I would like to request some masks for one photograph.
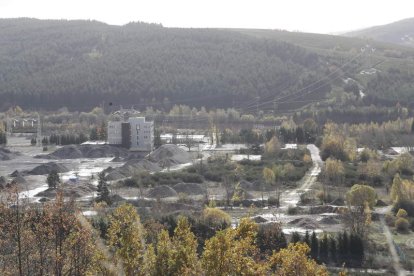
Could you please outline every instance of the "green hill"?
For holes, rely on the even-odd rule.
[[[406,46],[414,47],[414,18],[410,18],[404,20],[398,21],[393,23],[380,26],[377,26],[361,30],[350,32],[345,34],[345,36],[353,37],[357,37],[368,38],[389,43],[393,43]]]
[[[198,107],[244,107],[248,113],[252,102],[260,101],[260,107],[265,110],[272,108],[276,103],[280,109],[292,109],[326,98],[330,90],[343,90],[345,85],[343,79],[350,77],[356,79],[367,86],[367,93],[375,99],[393,101],[401,96],[408,102],[413,100],[408,95],[411,88],[410,83],[400,91],[400,83],[411,79],[413,50],[382,43],[374,44],[378,49],[374,55],[368,57],[359,50],[367,42],[361,39],[270,30],[210,29],[189,29],[167,28],[155,24],[133,23],[122,26],[112,26],[93,21],[69,21],[22,19],[1,19],[0,27],[0,109],[4,110],[14,104],[31,109],[54,109],[65,106],[73,110],[86,110],[101,104],[132,106],[142,108],[149,105],[159,108],[169,108],[173,104],[180,103]],[[399,82],[390,85],[386,82],[375,86],[375,90],[370,91],[370,83],[381,75],[384,80],[394,68],[393,75],[397,74]],[[361,76],[360,71],[375,65],[382,73],[375,76]]]

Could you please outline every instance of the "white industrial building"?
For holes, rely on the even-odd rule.
[[[154,146],[154,123],[151,121],[146,121],[145,117],[131,117],[127,119],[119,121],[109,121],[107,130],[108,144],[113,145],[118,145],[131,150],[136,151],[152,151]]]

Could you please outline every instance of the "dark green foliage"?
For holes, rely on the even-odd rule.
[[[42,140],[42,144],[43,146],[47,146],[49,144],[49,140],[48,137],[44,137]]]
[[[401,200],[397,202],[396,202],[393,207],[393,211],[396,215],[398,211],[400,209],[404,209],[407,213],[409,217],[414,217],[414,201],[410,200]]]
[[[320,240],[319,245],[319,260],[322,262],[327,263],[329,260],[329,242],[327,234],[324,234]]]
[[[99,230],[100,237],[104,239],[105,239],[108,231],[109,226],[109,222],[107,217],[98,216],[96,217],[92,217],[92,224],[94,228]]]
[[[161,138],[160,135],[161,134],[160,131],[156,130],[154,132],[154,148],[157,148],[161,146],[162,144]]]
[[[337,253],[338,262],[341,263],[345,262],[348,260],[349,252],[349,241],[347,232],[343,231],[345,232],[338,234],[338,239],[337,237],[338,245],[338,255]]]
[[[0,22],[0,37],[4,39],[0,60],[4,65],[0,70],[5,82],[1,87],[2,107],[15,103],[23,107],[55,109],[62,106],[82,110],[89,109],[99,103],[110,102],[116,105],[127,105],[138,104],[142,106],[151,104],[163,107],[166,102],[170,105],[173,98],[174,102],[191,99],[194,106],[229,106],[232,102],[238,105],[255,100],[258,91],[264,99],[276,91],[281,91],[282,96],[314,82],[323,77],[328,67],[326,63],[327,57],[321,57],[313,51],[285,42],[272,39],[263,39],[231,30],[162,28],[162,26],[140,23],[133,23],[123,26],[111,26],[97,22],[20,19],[5,19]],[[320,97],[330,90],[330,85],[324,85],[311,97]],[[26,35],[21,38],[22,31]]]
[[[105,177],[105,173],[103,172],[102,172],[98,174],[97,197],[96,200],[98,202],[105,202],[109,205],[111,204],[111,200],[110,199],[108,185]]]
[[[351,234],[349,240],[349,251],[351,260],[353,264],[353,265],[358,266],[358,267],[362,265],[364,258],[364,247],[363,242],[360,236],[353,234]]]
[[[296,243],[301,241],[301,238],[299,233],[295,231],[294,233],[293,231],[290,241],[292,243]]]
[[[50,189],[56,189],[58,184],[60,183],[60,178],[57,172],[55,171],[53,171],[49,173],[47,177],[47,183]]]
[[[311,236],[311,249],[310,253],[313,259],[314,258],[316,260],[318,259],[319,251],[319,244],[318,239],[315,232],[313,232]]]
[[[78,135],[74,134],[61,134],[63,135],[52,134],[49,138],[49,144],[62,145],[81,144],[87,141],[88,139],[86,135],[82,133]]]
[[[329,256],[332,262],[336,263],[337,259],[337,242],[333,236],[330,236],[329,239]]]
[[[307,244],[310,248],[311,245],[311,242],[309,232],[307,229],[303,238],[303,242]]]
[[[99,140],[98,132],[97,128],[92,128],[90,134],[90,136],[89,137],[91,141],[94,141]]]
[[[279,223],[271,223],[269,224],[265,224],[259,225],[258,234],[257,232],[256,241],[257,245],[260,250],[262,254],[271,255],[273,251],[278,251],[283,248],[287,248],[287,243],[286,238]]]
[[[4,145],[7,144],[7,137],[6,132],[2,132],[1,130],[0,135],[0,145]]]

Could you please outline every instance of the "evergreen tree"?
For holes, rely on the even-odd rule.
[[[161,146],[162,145],[161,136],[160,138],[160,133],[157,129],[155,132],[154,139],[154,148],[157,148]]]
[[[292,243],[296,243],[301,241],[301,238],[299,233],[295,231],[294,233],[293,231],[290,242]]]
[[[310,248],[311,245],[311,242],[309,232],[310,231],[306,230],[304,238],[303,237],[303,242],[307,244]]]
[[[319,257],[321,262],[327,263],[328,261],[328,255],[329,247],[328,238],[326,233],[324,233],[324,234],[321,240],[320,239],[319,253]]]
[[[57,172],[57,171],[53,170],[55,171],[50,172],[47,177],[47,183],[49,187],[50,188],[55,189],[57,188],[57,184],[60,183],[60,178]]]
[[[338,256],[337,256],[340,263],[342,263],[347,260],[349,253],[349,241],[347,232],[344,231],[343,233],[338,235]]]
[[[329,250],[330,258],[332,262],[336,263],[337,259],[337,244],[335,238],[332,236],[330,236],[329,239]]]
[[[91,141],[95,141],[99,139],[98,134],[97,128],[92,128],[90,134],[90,139]]]
[[[318,239],[315,232],[313,232],[311,238],[311,255],[313,259],[318,259],[319,247]]]
[[[105,177],[105,173],[103,172],[102,172],[98,174],[97,197],[96,202],[100,202],[105,201],[109,206],[111,202],[110,201],[108,185]]]
[[[411,126],[411,132],[414,133],[414,119]]]
[[[358,235],[354,234],[351,234],[349,238],[349,249],[350,257],[353,262],[355,266],[361,266],[363,262],[364,256],[364,248],[362,239]]]

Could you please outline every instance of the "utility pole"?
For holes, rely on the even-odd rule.
[[[36,144],[39,148],[42,144],[42,140],[41,123],[41,118],[39,113],[36,115],[38,115],[37,120],[38,118],[37,133],[37,137]]]

